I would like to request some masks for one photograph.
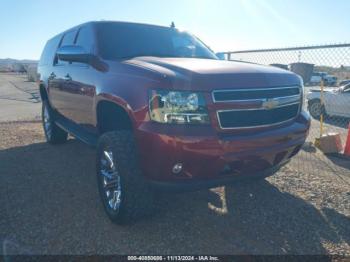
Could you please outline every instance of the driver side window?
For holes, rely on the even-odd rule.
[[[78,30],[74,30],[67,32],[63,37],[63,38],[61,42],[60,47],[67,45],[73,45],[74,43],[77,31]],[[55,65],[65,65],[69,63],[64,61],[59,60],[57,56],[55,58]]]
[[[84,50],[90,53],[94,50],[92,50],[93,42],[93,36],[92,32],[91,27],[87,26],[83,26],[85,27],[80,28],[78,32],[77,38],[75,44],[80,46],[83,47]]]
[[[89,53],[93,53],[93,46],[94,38],[93,31],[91,27],[92,26],[84,26],[79,29],[78,34],[76,40],[74,44],[82,47],[84,50],[85,51]],[[86,67],[88,65],[83,63],[74,62],[73,64],[75,65],[84,66]]]

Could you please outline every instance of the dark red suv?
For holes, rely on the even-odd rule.
[[[133,23],[100,21],[86,23],[63,32],[47,42],[39,63],[40,91],[43,103],[42,111],[44,131],[48,142],[54,144],[65,142],[69,133],[97,149],[97,171],[98,185],[106,212],[113,222],[124,223],[150,212],[154,188],[170,190],[193,190],[218,186],[249,178],[262,179],[273,174],[293,156],[298,153],[306,138],[310,123],[309,117],[303,110],[303,85],[300,77],[282,69],[246,63],[220,60],[206,45],[193,35],[175,28]]]

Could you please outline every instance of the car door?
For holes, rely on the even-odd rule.
[[[96,71],[93,67],[86,63],[73,62],[68,65],[66,74],[69,74],[69,79],[65,82],[66,87],[65,91],[70,101],[70,109],[67,113],[69,119],[93,132],[93,104],[95,93],[95,80]],[[94,38],[92,26],[89,24],[79,28],[74,44],[82,47],[87,53],[93,54],[94,50]]]
[[[341,93],[339,93],[339,96],[337,106],[337,111],[338,115],[346,117],[350,117],[350,84],[349,84],[345,86]]]
[[[51,96],[52,90],[54,90],[58,88],[59,84],[59,82],[56,76],[57,76],[57,69],[54,65],[55,55],[56,57],[56,51],[61,41],[63,35],[59,35],[53,38],[54,39],[49,40],[47,44],[40,60],[40,64],[41,63],[47,67],[45,74],[47,74],[47,87],[49,99],[51,106],[55,108],[53,104],[54,104],[55,97]]]
[[[325,90],[323,94],[325,108],[327,113],[330,115],[336,115],[338,114],[338,110],[337,106],[338,102],[338,98],[339,94],[336,92],[331,91],[329,90]],[[320,92],[320,97],[322,97],[321,93]]]
[[[52,84],[50,88],[49,94],[52,105],[59,113],[67,118],[70,118],[73,102],[72,104],[72,99],[69,92],[66,91],[69,89],[69,82],[71,78],[69,70],[70,68],[70,63],[63,61],[59,60],[56,54],[53,69],[54,67],[54,73],[50,76],[52,79]],[[74,43],[77,32],[76,28],[75,30],[71,30],[65,33],[59,47],[66,45],[71,45]]]

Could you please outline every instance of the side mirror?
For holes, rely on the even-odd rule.
[[[216,53],[216,57],[217,56],[219,60],[227,60],[225,54],[226,53]]]
[[[89,63],[92,56],[91,54],[85,51],[83,47],[76,45],[66,45],[59,48],[56,53],[59,59],[60,60],[70,62],[72,62]]]

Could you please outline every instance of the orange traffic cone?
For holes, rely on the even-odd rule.
[[[350,122],[348,128],[348,133],[346,142],[344,151],[344,155],[348,156],[349,158],[350,156]]]

